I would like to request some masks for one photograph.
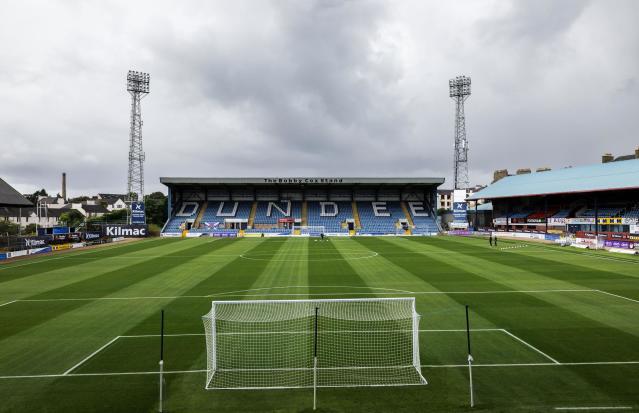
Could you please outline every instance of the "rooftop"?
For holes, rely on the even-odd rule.
[[[207,178],[185,177],[161,177],[160,182],[166,185],[233,185],[237,186],[246,185],[257,185],[261,186],[278,185],[314,185],[312,186],[334,185],[438,185],[444,183],[444,178],[430,178],[426,177],[408,178],[401,178],[397,177],[387,178],[368,178],[346,177],[260,177],[238,178]]]
[[[470,196],[468,200],[505,198],[529,196],[536,196],[557,194],[595,192],[600,191],[635,189],[639,189],[639,159],[629,160],[567,168],[505,177],[484,189]]]
[[[29,201],[21,194],[2,179],[0,177],[0,205],[5,206],[16,206],[14,207],[30,206],[33,204]]]

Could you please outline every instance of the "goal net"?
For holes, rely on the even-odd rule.
[[[207,368],[206,389],[256,389],[367,386],[396,386],[428,384],[421,373],[419,349],[419,315],[415,312],[415,298],[372,298],[362,299],[272,300],[238,301],[214,301],[210,312],[203,317],[207,349]]]
[[[315,236],[319,236],[323,233],[325,233],[325,227],[323,226],[301,226],[300,229],[300,234],[302,235]]]

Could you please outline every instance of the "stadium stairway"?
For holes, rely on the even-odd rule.
[[[401,207],[408,222],[411,227],[415,225],[414,224],[411,214],[409,212],[405,202],[403,200],[401,203]]]
[[[308,209],[307,201],[303,201],[302,205],[301,220],[301,225],[303,226],[307,226],[308,218],[307,220],[308,214],[308,212],[307,207]]]
[[[201,220],[208,206],[208,201],[204,201],[201,205],[199,209],[199,211],[193,224],[192,228],[199,228]]]
[[[409,226],[408,228],[404,230],[404,235],[412,235],[412,228],[414,228],[414,223],[410,213],[409,212],[405,202],[401,200],[400,205],[408,222]]]
[[[355,201],[352,201],[352,210],[353,218],[355,222],[355,226],[356,230],[362,229],[361,228],[361,223],[358,210],[357,207],[357,205]]]
[[[249,228],[253,228],[255,219],[255,214],[256,216],[258,202],[256,201],[254,201],[252,205],[250,214],[248,219],[248,223],[247,224]]]

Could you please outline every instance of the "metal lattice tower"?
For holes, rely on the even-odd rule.
[[[449,87],[450,97],[456,102],[455,123],[455,137],[454,160],[454,189],[466,189],[470,186],[468,170],[468,143],[466,135],[466,129],[464,107],[464,103],[471,93],[471,81],[470,77],[462,76],[457,76],[456,78],[449,80]]]
[[[150,74],[133,71],[129,71],[127,75],[127,90],[131,95],[132,99],[131,110],[130,128],[129,151],[128,176],[127,196],[129,201],[144,201],[144,165],[145,155],[143,150],[141,108],[141,99],[149,93]]]

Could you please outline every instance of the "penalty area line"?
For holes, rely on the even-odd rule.
[[[551,361],[556,364],[561,364],[561,363],[536,347],[515,335],[511,333],[505,329],[501,329],[504,333],[533,350],[545,357]]]
[[[634,299],[616,294],[615,294],[601,290],[594,290],[594,291],[607,295],[630,301],[635,303],[639,303],[639,300]]]
[[[74,370],[83,364],[94,356],[98,353],[103,350],[109,346],[114,342],[120,338],[120,336],[116,336],[111,340],[95,351],[86,357],[69,369],[63,373],[64,376],[68,375]]]

